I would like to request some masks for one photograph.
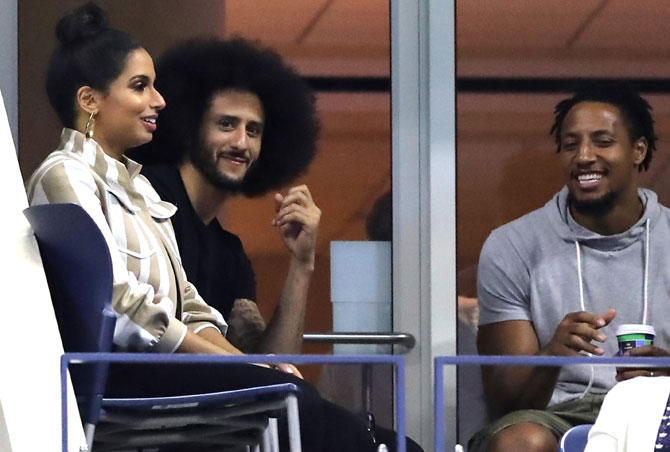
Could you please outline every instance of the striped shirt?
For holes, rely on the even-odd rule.
[[[62,131],[60,147],[48,156],[30,178],[27,188],[30,205],[53,203],[74,203],[83,207],[99,227],[109,247],[112,262],[114,283],[112,299],[112,306],[117,315],[113,341],[119,351],[137,351],[174,352],[182,342],[188,329],[195,333],[207,327],[215,327],[225,334],[227,325],[220,313],[206,304],[186,278],[181,262],[170,218],[177,211],[175,206],[161,200],[151,185],[140,173],[141,165],[125,157],[121,163],[105,154],[99,145],[79,132],[67,128]]]

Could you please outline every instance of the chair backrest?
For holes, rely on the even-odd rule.
[[[39,247],[65,352],[111,352],[113,347],[113,334],[116,316],[111,307],[113,284],[112,265],[108,247],[103,235],[93,220],[80,206],[73,204],[50,204],[30,207],[23,212],[34,230]],[[98,363],[75,366],[70,370],[83,422],[95,425],[99,417],[100,407],[106,384],[108,364]]]
[[[24,211],[36,235],[52,298],[64,347],[67,352],[108,352],[112,350],[112,335],[109,330],[110,317],[115,320],[115,316],[111,308],[111,300],[113,285],[112,265],[107,244],[100,230],[91,218],[80,206],[73,204],[50,204],[30,207]]]
[[[562,436],[559,447],[559,452],[583,452],[587,445],[589,432],[593,424],[585,424],[581,425],[578,425],[570,429]]]

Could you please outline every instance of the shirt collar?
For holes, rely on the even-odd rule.
[[[140,172],[142,165],[123,155],[121,162],[106,154],[98,143],[93,138],[86,138],[84,134],[72,129],[64,128],[61,134],[60,150],[76,155],[88,165],[107,185],[112,193],[128,208],[135,211],[140,209],[132,201],[128,195],[136,191],[133,185],[133,180]]]

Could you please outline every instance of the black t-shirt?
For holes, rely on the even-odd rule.
[[[152,165],[143,167],[142,174],[147,177],[162,199],[176,205],[178,209],[171,220],[174,228],[183,265],[188,279],[196,288],[206,303],[215,308],[227,319],[235,300],[241,298],[255,300],[255,275],[239,237],[223,229],[215,218],[206,226],[197,215],[189,199],[177,167],[165,165]]]

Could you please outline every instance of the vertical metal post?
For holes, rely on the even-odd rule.
[[[393,292],[394,330],[405,331],[418,337],[417,347],[407,355],[407,374],[413,385],[407,389],[408,431],[427,450],[433,450],[433,389],[433,359],[438,355],[456,354],[455,221],[455,59],[454,0],[425,0],[415,1],[391,0],[392,68],[393,218]],[[445,370],[447,418],[455,419],[455,370]],[[448,442],[455,441],[455,422],[446,433]]]
[[[427,31],[427,110],[426,122],[428,126],[427,135],[429,150],[429,196],[428,209],[429,213],[430,309],[431,326],[430,333],[431,351],[423,356],[427,366],[432,365],[436,356],[457,354],[456,340],[457,316],[456,276],[456,118],[455,63],[455,0],[427,0],[427,20],[424,24]],[[444,391],[440,401],[443,405],[449,424],[439,424],[444,429],[446,450],[452,450],[457,438],[456,407],[457,394],[456,377],[456,366],[448,366],[440,375]],[[436,444],[435,449],[441,446]]]
[[[435,360],[434,367],[434,378],[435,390],[434,397],[435,401],[434,405],[435,439],[435,452],[443,452],[444,448],[444,412],[442,404],[444,397],[443,381],[444,367],[440,364],[439,358]]]
[[[61,411],[62,433],[62,452],[68,452],[68,427],[67,392],[67,370],[69,362],[69,359],[65,353],[61,358],[60,365],[61,391]]]
[[[405,410],[406,404],[405,368],[400,359],[396,363],[395,369],[396,377],[396,398],[397,402],[396,406],[397,426],[396,425],[397,433],[397,448],[398,452],[406,452],[406,414]]]
[[[290,446],[290,452],[301,452],[301,443],[299,419],[298,403],[297,398],[293,393],[287,396],[288,425]]]
[[[373,369],[372,365],[367,363],[362,365],[362,397],[363,411],[366,413],[372,413],[372,399],[373,373]]]

